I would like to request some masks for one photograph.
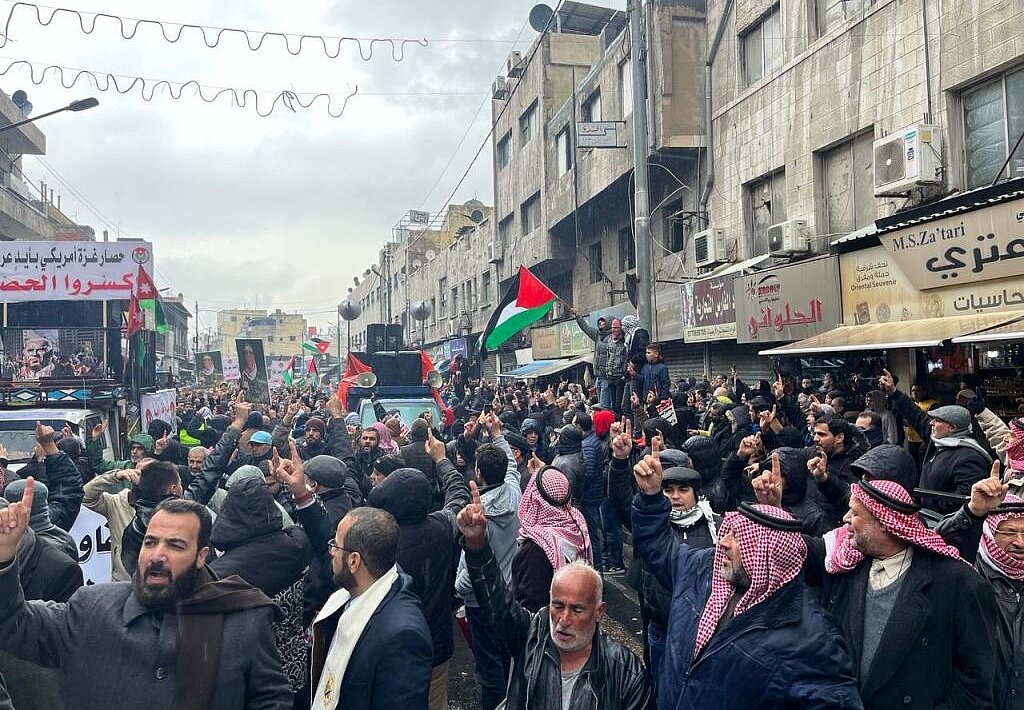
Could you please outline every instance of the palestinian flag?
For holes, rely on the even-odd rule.
[[[311,337],[303,343],[303,349],[315,354],[326,355],[331,345],[330,341],[323,340],[317,337]]]
[[[554,292],[532,274],[528,268],[521,266],[519,272],[513,279],[509,288],[491,316],[480,338],[480,351],[482,357],[486,357],[487,352],[495,350],[512,336],[535,323],[549,313],[557,297]]]
[[[293,378],[295,363],[295,358],[293,355],[282,372],[282,378],[285,385],[290,387],[293,383]]]

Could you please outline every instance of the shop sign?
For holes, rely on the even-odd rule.
[[[889,251],[882,247],[872,248],[840,256],[843,321],[847,326],[1015,310],[1024,309],[1024,276],[1020,275],[1014,277],[923,291],[915,288]]]
[[[577,322],[574,320],[564,321],[557,324],[559,336],[560,357],[576,356],[589,352],[593,349],[593,342],[580,328]]]
[[[681,284],[681,307],[683,330],[683,338],[685,342],[700,342],[736,338],[737,331],[733,281],[736,275],[727,275]]]
[[[531,329],[531,337],[533,356],[536,359],[552,359],[560,357],[560,343],[556,325],[548,325],[550,326],[538,327]]]
[[[468,342],[466,338],[458,338],[453,340],[449,341],[449,348],[450,356],[453,357],[460,355],[468,360],[469,354]]]
[[[933,220],[880,235],[880,241],[913,285],[920,289],[929,289],[1015,276],[1024,271],[1024,251],[1024,197],[946,218]]]
[[[800,340],[825,332],[839,324],[841,317],[838,265],[836,258],[823,258],[736,278],[733,282],[736,318],[737,342],[742,343],[759,343]]]

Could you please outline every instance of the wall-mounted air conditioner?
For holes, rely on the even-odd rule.
[[[501,241],[492,241],[487,244],[488,263],[493,264],[500,264],[503,259],[502,246]]]
[[[941,131],[937,125],[916,124],[873,142],[874,196],[902,195],[919,186],[940,183],[942,178]]]
[[[500,77],[492,84],[492,98],[495,100],[505,100],[509,98],[511,87],[511,83],[505,77]]]
[[[694,245],[695,266],[700,268],[714,266],[728,261],[725,243],[725,229],[708,229],[694,235],[693,241]]]
[[[773,256],[789,256],[810,252],[810,229],[807,221],[802,219],[792,219],[768,227],[767,233],[769,254]]]
[[[525,63],[521,51],[512,51],[508,59],[506,73],[509,78],[519,78],[522,76],[525,69]]]

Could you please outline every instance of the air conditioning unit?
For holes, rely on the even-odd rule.
[[[904,194],[919,186],[940,183],[942,170],[941,149],[941,133],[939,127],[934,125],[917,124],[895,132],[873,143],[874,196],[887,196]]]
[[[725,229],[708,229],[694,235],[693,244],[694,242],[695,267],[701,267],[714,266],[728,261],[725,244]]]
[[[810,229],[807,221],[802,219],[794,219],[769,226],[767,232],[769,255],[774,256],[788,256],[810,252]]]
[[[511,89],[511,83],[505,77],[500,77],[492,84],[492,98],[495,100],[505,100],[509,98]]]
[[[499,264],[503,261],[502,245],[500,241],[492,241],[487,244],[488,263],[493,264]]]
[[[512,51],[508,59],[506,73],[509,78],[519,78],[522,76],[525,69],[525,64],[521,51]]]

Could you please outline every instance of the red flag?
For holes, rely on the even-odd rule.
[[[317,374],[317,368],[315,358],[311,356],[309,359],[308,370],[308,374]]]
[[[346,370],[338,386],[337,395],[339,402],[344,410],[348,411],[348,391],[360,374],[372,372],[371,368],[363,363],[350,352],[347,356],[347,365]]]
[[[435,369],[434,365],[429,355],[424,351],[420,349],[421,359],[421,381],[426,382],[428,374]]]
[[[144,328],[145,324],[145,317],[140,307],[138,299],[135,294],[131,294],[130,299],[130,305],[127,319],[126,336],[129,338]]]
[[[158,292],[152,279],[141,264],[138,269],[135,294],[140,302],[155,300],[158,296]]]
[[[454,413],[446,404],[441,397],[437,388],[431,386],[431,392],[432,396],[438,405],[442,413],[442,423],[445,428],[450,427],[454,422]],[[432,361],[429,356],[425,351],[421,350],[421,377],[425,384],[428,374],[435,369]]]

